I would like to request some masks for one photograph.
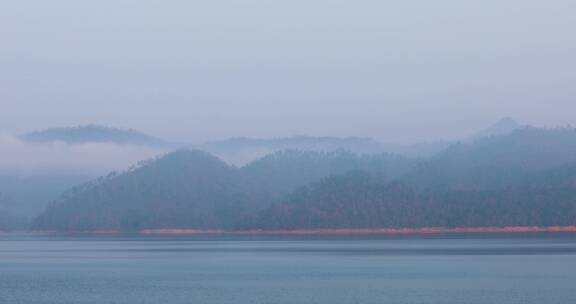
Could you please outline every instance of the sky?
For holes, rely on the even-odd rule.
[[[301,0],[281,1],[259,0],[218,0],[204,1],[182,0],[110,0],[88,1],[66,0],[0,0],[0,131],[13,134],[49,127],[93,123],[140,130],[169,140],[193,142],[239,136],[268,137],[299,135],[368,136],[384,141],[399,143],[458,138],[483,128],[504,116],[511,116],[521,122],[541,126],[576,125],[576,17],[576,0],[410,0],[406,1],[368,0]]]

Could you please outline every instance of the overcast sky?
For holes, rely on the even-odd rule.
[[[398,1],[376,0],[298,0],[282,1],[260,0],[156,0],[107,0],[89,1],[67,0],[0,0],[0,131],[13,133],[48,127],[96,123],[137,129],[172,140],[198,141],[244,135],[262,137],[302,134],[372,136],[389,142],[404,142],[459,137],[479,129],[503,116],[511,116],[522,122],[543,126],[576,124],[576,0],[416,0]]]

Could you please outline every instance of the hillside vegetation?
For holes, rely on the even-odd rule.
[[[245,219],[270,206],[284,196],[297,188],[327,176],[344,173],[353,170],[375,170],[384,175],[395,176],[409,171],[415,164],[406,159],[386,154],[367,156],[358,156],[344,151],[327,153],[292,151],[279,152],[240,168],[229,165],[205,152],[194,150],[180,150],[156,159],[144,162],[124,173],[108,176],[68,191],[36,219],[33,228],[43,230],[90,230],[111,229],[134,230],[146,228],[193,228],[204,229],[225,228],[230,229],[240,225]]]
[[[576,225],[576,130],[523,128],[509,133],[456,144],[429,160],[416,160],[389,154],[359,155],[348,152],[305,152],[292,150],[274,153],[242,167],[231,166],[204,152],[181,150],[141,164],[128,172],[107,177],[70,191],[46,210],[35,222],[35,229],[50,230],[82,230],[111,229],[132,230],[162,228],[232,229],[360,228],[375,227],[416,227],[521,226]]]

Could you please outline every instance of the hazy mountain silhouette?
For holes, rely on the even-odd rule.
[[[160,158],[144,162],[124,173],[109,176],[70,190],[48,208],[35,222],[35,229],[61,230],[123,229],[128,230],[143,228],[230,228],[239,224],[244,219],[269,206],[274,202],[299,187],[333,174],[340,174],[353,170],[367,170],[391,177],[403,174],[412,168],[414,163],[401,157],[386,154],[369,156],[359,156],[343,151],[331,153],[292,151],[279,152],[240,168],[231,166],[204,152],[199,151],[179,150]]]
[[[342,150],[327,152],[288,150],[273,153],[242,167],[232,166],[202,151],[180,150],[140,164],[124,173],[111,175],[70,190],[44,212],[35,222],[34,228],[45,230],[87,230],[108,229],[137,230],[147,228],[195,228],[199,229],[393,227],[453,226],[576,225],[576,130],[571,128],[543,129],[526,127],[509,132],[455,144],[434,157],[417,160],[391,154],[357,154]]]
[[[481,139],[481,138],[508,134],[515,130],[525,127],[517,122],[513,119],[509,117],[506,117],[501,119],[492,125],[485,129],[478,132],[471,137],[471,139]]]
[[[571,128],[543,129],[527,127],[512,132],[506,135],[487,137],[471,142],[462,143],[453,145],[441,153],[421,163],[416,170],[406,178],[416,185],[426,188],[457,189],[463,190],[470,189],[491,189],[501,187],[511,186],[530,176],[546,170],[567,165],[576,162],[576,130]]]
[[[408,157],[429,157],[437,154],[458,141],[438,140],[412,144],[400,144],[380,142],[374,139],[366,137],[336,137],[295,136],[282,138],[250,138],[246,137],[234,138],[218,141],[211,141],[197,147],[220,157],[230,162],[241,165],[271,153],[289,149],[306,151],[329,152],[343,150],[358,154],[369,154],[390,153],[402,155]],[[462,140],[469,141],[497,135],[504,135],[523,127],[511,118],[503,118],[492,125]]]
[[[214,228],[223,226],[227,216],[240,216],[248,202],[241,189],[242,184],[239,180],[237,169],[203,152],[180,150],[155,160],[148,161],[120,175],[112,175],[69,191],[36,220],[35,227],[39,229],[78,230],[105,229],[115,229],[134,230],[144,227],[152,228],[168,226],[175,227]]]
[[[124,144],[150,146],[165,146],[169,144],[163,140],[132,129],[120,129],[97,125],[82,125],[84,126],[71,127],[51,128],[22,135],[20,138],[25,141],[42,143],[49,142],[64,142],[70,144],[95,143],[105,143]]]

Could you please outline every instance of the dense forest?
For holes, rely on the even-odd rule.
[[[493,190],[479,190],[419,191],[413,187],[402,182],[387,182],[378,176],[362,172],[353,172],[343,175],[326,178],[322,181],[298,190],[283,202],[262,212],[251,221],[245,221],[244,229],[295,229],[318,228],[399,228],[428,227],[476,227],[529,226],[559,226],[576,224],[576,188],[564,187],[532,187],[526,186]]]
[[[41,230],[84,230],[117,229],[128,231],[159,228],[236,229],[364,228],[405,227],[535,226],[576,225],[576,129],[540,129],[526,127],[504,134],[480,138],[455,144],[431,158],[416,159],[390,154],[360,155],[344,151],[325,152],[289,150],[274,153],[240,167],[229,165],[208,153],[194,150],[180,150],[140,164],[125,172],[108,176],[68,191],[36,219],[33,228]]]
[[[327,176],[344,173],[353,170],[377,171],[381,174],[392,177],[400,176],[411,170],[415,163],[402,157],[386,154],[358,156],[345,151],[331,152],[306,152],[291,150],[275,153],[240,168],[229,165],[203,151],[182,149],[153,160],[144,162],[124,173],[110,175],[67,191],[59,200],[54,202],[34,223],[34,229],[49,230],[84,230],[107,229],[137,230],[143,228],[199,228],[203,229],[226,228],[230,229],[240,225],[245,219],[270,206],[284,196],[302,186]]]
[[[432,189],[457,189],[461,190],[476,189],[489,189],[517,185],[525,181],[533,175],[546,170],[565,167],[576,162],[576,130],[568,128],[548,130],[527,127],[516,131],[506,136],[495,136],[482,138],[470,143],[461,143],[453,145],[441,153],[422,163],[406,177],[406,180],[420,187]]]

